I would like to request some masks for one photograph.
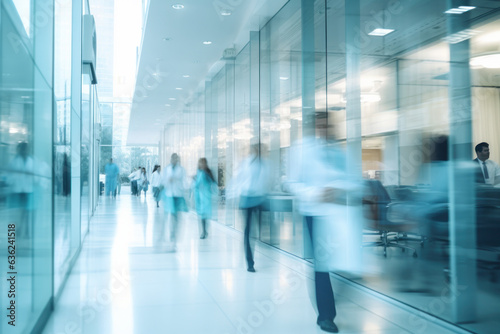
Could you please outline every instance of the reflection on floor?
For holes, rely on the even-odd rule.
[[[176,252],[172,252],[162,237],[167,232],[161,207],[157,208],[152,198],[138,198],[123,194],[116,199],[103,198],[91,225],[90,233],[44,333],[114,333],[118,334],[137,333],[301,333],[324,333],[315,325],[316,316],[308,291],[311,287],[312,270],[309,264],[266,245],[257,244],[255,253],[257,273],[247,273],[244,259],[241,233],[215,223],[210,226],[208,239],[200,240],[196,217],[192,214],[186,214],[180,226]],[[338,312],[337,323],[342,333],[451,333],[447,329],[380,299],[341,280],[334,279]]]
[[[398,248],[388,248],[386,257],[383,256],[383,247],[370,247],[362,249],[367,274],[363,277],[347,277],[362,285],[368,287],[385,295],[413,306],[451,322],[451,303],[447,302],[449,295],[449,278],[446,271],[449,267],[448,248],[447,243],[436,241],[431,242],[427,241],[421,246],[419,236],[411,236],[409,241],[398,241],[415,249],[419,257],[413,257],[413,252],[409,251],[404,252]],[[302,228],[302,222],[296,217],[292,221],[292,213],[274,214],[273,221],[281,225],[271,227],[270,213],[264,211],[259,233],[261,241],[302,258],[304,251]],[[478,317],[476,323],[460,324],[464,328],[479,333],[495,333],[500,327],[499,309],[495,306],[500,304],[500,278],[495,282],[490,281],[494,272],[478,269],[477,313]],[[364,236],[364,242],[379,241],[379,236]],[[236,229],[243,231],[243,224],[242,219],[236,219]],[[222,207],[219,212],[227,212]],[[241,215],[241,212],[236,212],[235,216]],[[278,235],[272,236],[273,232]]]

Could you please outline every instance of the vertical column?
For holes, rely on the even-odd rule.
[[[450,269],[450,301],[452,305],[452,318],[455,323],[476,321],[476,217],[474,179],[472,168],[465,168],[464,165],[471,161],[472,141],[471,81],[470,76],[469,61],[470,43],[468,39],[458,43],[450,44],[450,85],[449,89],[450,107],[450,140],[449,199]],[[448,34],[452,35],[469,28],[468,22],[470,18],[468,12],[460,15],[448,14],[447,19]],[[448,8],[454,8],[464,5],[463,1],[453,0],[447,0]]]
[[[81,173],[80,167],[81,159],[81,112],[82,90],[82,12],[83,8],[81,1],[77,1],[77,3],[73,3],[72,10],[72,45],[71,88],[72,92],[71,97],[71,202],[71,226],[71,247],[73,250],[79,248],[81,237],[81,213],[81,181],[80,183]]]
[[[301,0],[301,13],[302,35],[301,41],[302,45],[302,110],[303,132],[304,137],[315,137],[315,47],[314,43],[315,39],[314,22],[314,1],[306,0]]]
[[[216,173],[216,169],[214,169],[214,158],[212,155],[212,149],[211,151],[212,143],[212,124],[211,122],[213,113],[212,108],[212,81],[206,81],[205,84],[205,155],[209,164],[211,169]]]
[[[250,50],[250,119],[252,131],[252,135],[251,144],[260,143],[260,124],[261,120],[260,113],[260,33],[257,31],[250,31],[250,40],[249,44]]]
[[[54,44],[53,36],[54,32],[54,0],[41,0],[32,2],[34,18],[32,22],[34,50],[33,93],[33,107],[32,111],[33,131],[28,144],[33,147],[33,160],[34,168],[31,172],[35,175],[27,175],[33,182],[33,202],[37,204],[28,216],[26,223],[29,224],[31,243],[31,251],[28,256],[30,259],[24,263],[31,263],[31,268],[21,273],[28,279],[19,281],[24,282],[27,295],[31,295],[31,311],[28,307],[29,303],[19,305],[18,315],[26,315],[24,325],[30,317],[30,311],[38,317],[46,304],[50,304],[53,296],[53,263],[52,259],[53,245],[53,185],[52,171],[53,161],[52,138],[51,134],[53,130],[53,66]],[[32,282],[31,286],[27,285],[28,281]],[[18,319],[17,324],[23,326]]]
[[[345,40],[346,46],[346,129],[347,151],[347,171],[355,177],[360,177],[362,174],[361,164],[362,160],[361,131],[360,72],[360,59],[361,53],[359,40],[359,36],[356,38],[356,32],[360,32],[360,0],[345,0],[345,7],[346,14],[345,21],[345,25],[346,36]]]
[[[346,172],[353,180],[360,180],[362,176],[362,138],[361,115],[361,99],[360,78],[361,74],[360,63],[361,54],[360,39],[355,37],[356,32],[362,33],[360,27],[360,0],[345,0],[345,15],[346,75]],[[357,196],[348,196],[347,218],[350,224],[351,231],[352,235],[358,236],[357,240],[350,240],[362,245],[362,236],[363,222],[357,215],[357,208],[361,208],[361,199]],[[362,261],[362,253],[358,247],[359,252],[356,254],[350,254],[352,261]]]
[[[302,133],[304,137],[315,137],[315,72],[314,19],[314,1],[306,0],[301,0],[301,13],[302,35],[301,39],[302,47],[301,61],[302,77]],[[313,251],[310,239],[307,232],[303,236],[304,258],[313,258]],[[303,223],[303,231],[308,231],[304,218]]]
[[[233,177],[234,145],[234,137],[233,126],[235,122],[235,59],[226,60],[226,126],[227,136],[226,159],[224,189],[227,190],[227,187],[230,181]],[[226,207],[225,225],[234,226],[235,210],[234,201],[232,207],[228,201],[223,200]],[[218,195],[215,200],[218,200]]]

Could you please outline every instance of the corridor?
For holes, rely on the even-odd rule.
[[[43,334],[93,333],[139,334],[162,333],[214,333],[221,334],[244,333],[323,333],[315,323],[316,317],[308,292],[311,287],[312,268],[309,263],[262,243],[256,245],[256,273],[247,273],[243,252],[242,234],[212,221],[207,239],[199,240],[196,216],[191,212],[185,215],[181,225],[176,252],[169,251],[160,240],[164,225],[163,208],[157,208],[151,196],[138,198],[122,192],[116,200],[102,196],[97,211],[91,222],[90,232]],[[338,277],[333,280],[338,312],[336,320],[341,333],[378,333],[391,334],[414,333],[443,333],[452,332],[412,313],[376,296]]]

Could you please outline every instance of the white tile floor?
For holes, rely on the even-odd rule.
[[[176,252],[166,252],[158,239],[164,228],[163,210],[156,208],[153,200],[123,195],[116,200],[103,198],[91,225],[91,231],[45,330],[44,334],[103,333],[123,334],[176,333],[215,333],[219,334],[282,333],[324,333],[315,325],[316,315],[308,292],[312,287],[312,270],[306,262],[259,243],[256,247],[255,257],[257,273],[247,273],[244,259],[241,233],[215,223],[211,225],[209,239],[199,240],[197,218],[192,214],[185,214]],[[421,318],[340,280],[334,279],[338,314],[336,321],[342,333],[398,334],[403,333],[449,333],[452,332],[434,323],[433,319]]]

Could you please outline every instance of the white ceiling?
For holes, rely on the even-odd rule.
[[[127,145],[157,145],[159,141],[160,131],[170,118],[183,108],[211,70],[218,68],[217,64],[226,48],[235,46],[238,51],[248,42],[250,30],[258,31],[288,0],[151,0],[144,37],[136,85],[136,91],[131,114]],[[392,27],[397,30],[385,40],[381,39],[379,44],[371,43],[363,52],[374,57],[363,57],[376,59],[405,52],[407,57],[412,59],[441,60],[448,60],[447,43],[442,41],[431,44],[421,52],[409,53],[416,41],[432,40],[446,32],[445,18],[443,14],[445,2],[438,2],[439,6],[424,5],[424,3],[435,4],[433,0],[423,0],[417,3],[407,3],[404,14],[393,18]],[[498,30],[498,19],[491,22],[484,22],[471,42],[471,51],[473,55],[489,50],[490,46],[479,39],[485,35],[495,35]],[[478,6],[471,14],[471,19],[483,16],[496,8],[500,8],[500,1],[473,0],[473,5]],[[363,7],[364,12],[371,13],[390,0],[365,0],[365,4],[376,7]],[[235,5],[230,16],[223,16],[216,10],[216,6],[225,3]],[[330,45],[338,45],[335,35],[344,36],[342,31],[328,35]],[[442,74],[446,74],[446,69],[433,69],[429,71],[430,78]],[[171,7],[177,2],[185,5],[184,9],[176,10]],[[329,28],[336,29],[339,25],[329,22]],[[202,45],[205,40],[213,41],[212,45]],[[408,17],[416,21],[410,24],[406,21]],[[428,17],[424,23],[418,20],[422,17]],[[490,44],[498,47],[496,40]],[[167,36],[171,41],[162,41]],[[342,67],[337,71],[342,75]],[[182,78],[187,73],[190,78]],[[415,16],[408,14],[418,12]],[[175,97],[176,101],[168,100]],[[339,22],[341,28],[344,22]],[[183,90],[176,90],[177,86]]]
[[[212,67],[217,64],[226,48],[236,47],[238,51],[249,41],[249,31],[258,31],[288,0],[223,0],[219,1],[203,0],[151,0],[144,31],[142,49],[140,57],[127,141],[127,145],[158,145],[161,130],[166,122],[182,108],[204,80]],[[229,16],[222,16],[220,10],[228,9],[233,13]],[[178,3],[184,5],[184,9],[176,10],[171,6]],[[211,41],[212,45],[204,45],[203,41]],[[226,8],[221,4],[228,4]],[[190,75],[185,79],[183,75]],[[165,38],[171,39],[165,42]]]

